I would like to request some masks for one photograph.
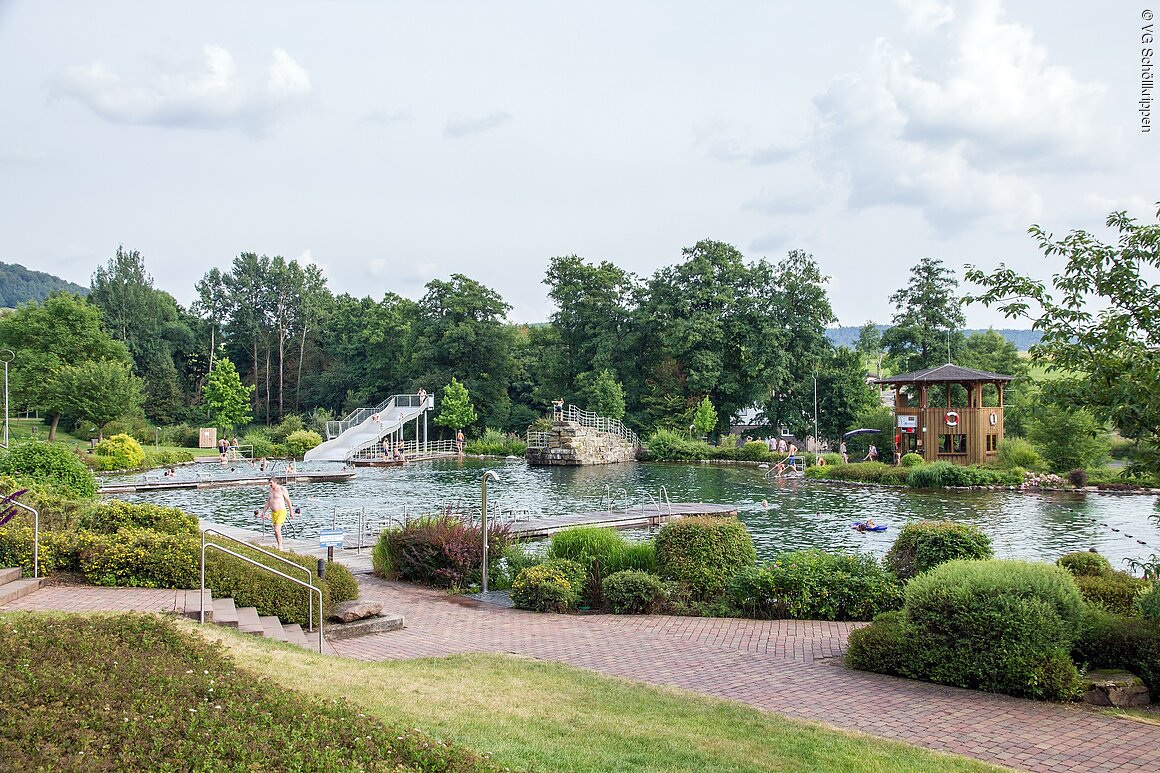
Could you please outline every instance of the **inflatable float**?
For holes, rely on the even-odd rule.
[[[852,524],[851,528],[858,531],[882,532],[887,530],[888,526],[881,524],[877,524],[868,527],[862,522],[856,522]]]

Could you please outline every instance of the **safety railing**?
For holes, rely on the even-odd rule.
[[[606,417],[581,409],[574,405],[570,405],[562,414],[564,420],[576,423],[581,426],[595,429],[599,431],[618,435],[624,438],[635,447],[641,445],[638,435],[618,420]]]
[[[353,461],[410,461],[414,459],[456,454],[458,451],[455,440],[429,441],[425,442],[412,440],[404,441],[399,444],[390,445],[388,449],[383,449],[381,440],[375,440],[360,447],[352,453],[349,459]]]
[[[32,513],[33,517],[33,558],[34,570],[33,579],[39,578],[39,562],[38,558],[39,554],[38,548],[39,544],[39,514],[36,509],[16,501],[15,497],[23,492],[19,491],[5,499],[5,504],[14,506],[25,511]]]
[[[326,425],[327,440],[334,439],[352,427],[361,424],[374,415],[385,413],[393,409],[407,409],[432,408],[434,403],[433,395],[427,394],[398,394],[391,396],[375,407],[365,407],[354,410],[340,421],[328,421]]]
[[[545,449],[550,447],[551,432],[535,431],[529,429],[526,434],[526,443],[528,448],[537,449]]]
[[[201,564],[200,571],[201,605],[200,622],[204,624],[205,562],[205,553],[208,546],[220,550],[280,576],[319,594],[319,651],[322,651],[323,605],[321,589],[312,584],[313,575],[308,568],[260,547],[243,541],[210,527],[202,530],[201,539]],[[212,542],[207,542],[206,535],[211,533],[272,558],[306,574],[306,583],[255,560]],[[313,593],[308,593],[308,631],[313,631]]]

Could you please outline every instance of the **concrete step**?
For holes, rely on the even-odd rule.
[[[281,641],[288,641],[281,622],[276,616],[263,616],[259,618],[263,629],[262,635],[269,638]]]
[[[381,615],[349,623],[328,623],[325,629],[325,637],[331,640],[339,640],[403,629],[404,625],[404,617],[400,614],[395,615]]]
[[[309,634],[312,638],[308,642],[307,633],[299,624],[294,623],[290,624],[283,624],[283,629],[287,642],[305,648],[311,648],[310,641],[314,641],[316,646],[317,641],[313,634]]]
[[[184,598],[183,607],[185,616],[195,620],[199,620],[202,606],[198,589],[184,591]],[[205,589],[204,594],[205,622],[213,622],[214,607],[213,604],[214,600],[210,589]],[[178,595],[179,604],[181,601],[181,591]]]
[[[30,579],[19,579],[7,582],[0,586],[0,607],[32,593],[42,587],[45,580],[42,578]]]
[[[227,598],[213,599],[213,622],[221,626],[237,628],[238,624],[238,616],[236,607],[232,598],[228,597]]]
[[[237,608],[238,624],[238,630],[247,633],[262,635],[264,630],[256,608],[252,607],[243,607]]]
[[[22,575],[22,570],[19,568],[5,568],[0,570],[0,585],[2,585],[21,579]]]

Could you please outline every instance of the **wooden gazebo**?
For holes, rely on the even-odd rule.
[[[1013,376],[977,370],[948,364],[878,380],[874,383],[895,387],[895,438],[899,443],[901,453],[918,453],[928,462],[941,460],[962,465],[981,463],[994,458],[1004,433],[1003,404],[1004,385],[1013,380]],[[952,388],[955,384],[963,387],[966,393],[966,405],[952,405]],[[942,386],[945,397],[942,405],[930,405],[930,387]],[[996,389],[995,406],[984,406],[984,386],[993,385]]]

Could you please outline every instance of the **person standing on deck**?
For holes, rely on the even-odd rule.
[[[274,532],[276,545],[279,550],[283,549],[281,528],[283,524],[292,517],[293,507],[289,494],[279,478],[270,478],[267,500],[262,510],[258,512],[258,517],[262,518],[269,511]]]

